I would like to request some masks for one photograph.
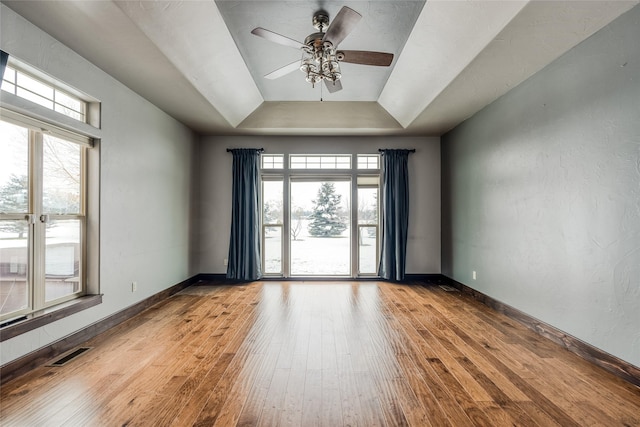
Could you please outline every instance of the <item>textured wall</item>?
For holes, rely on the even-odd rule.
[[[0,41],[3,50],[43,71],[102,101],[102,127],[95,132],[101,137],[100,260],[100,292],[104,295],[102,304],[6,341],[1,344],[0,363],[4,364],[59,339],[181,281],[194,274],[189,268],[189,226],[192,153],[195,139],[188,129],[72,51],[3,5],[1,5],[1,26]],[[138,291],[131,292],[131,281],[138,281]]]
[[[640,42],[640,7],[636,7],[443,137],[442,144],[443,246],[443,273],[635,365],[640,367]],[[476,281],[471,277],[474,270],[478,273]]]
[[[195,225],[193,258],[198,271],[205,273],[225,273],[227,268],[223,266],[223,259],[228,257],[229,233],[231,218],[232,162],[231,154],[226,152],[226,148],[262,147],[269,153],[307,153],[311,154],[376,153],[379,148],[415,148],[417,152],[409,156],[410,192],[410,223],[408,233],[408,248],[407,273],[440,273],[440,151],[439,138],[411,137],[406,138],[392,137],[345,137],[320,138],[314,137],[208,137],[201,141],[198,152],[198,188],[196,192],[197,203]]]

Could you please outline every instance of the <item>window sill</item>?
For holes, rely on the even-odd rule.
[[[4,327],[0,328],[0,342],[10,339],[27,332],[46,325],[71,315],[102,303],[102,294],[96,295],[87,295],[59,305],[35,312],[25,316],[26,318],[15,323],[10,324]]]

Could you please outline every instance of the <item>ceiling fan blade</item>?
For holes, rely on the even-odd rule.
[[[292,47],[296,49],[304,48],[304,44],[292,39],[281,35],[266,29],[259,27],[252,30],[251,33],[255,35],[263,38],[272,42],[287,46]]]
[[[337,55],[339,60],[343,62],[366,65],[381,66],[389,66],[393,60],[394,54],[389,53],[369,51],[349,50],[338,51]]]
[[[330,41],[334,47],[339,45],[339,44],[355,27],[362,17],[359,13],[348,7],[344,6],[342,8],[331,22],[323,38],[323,41]]]
[[[276,79],[292,72],[296,70],[300,69],[300,60],[291,63],[273,71],[270,73],[264,76],[264,78],[269,79]]]
[[[332,81],[325,79],[324,78],[325,85],[329,92],[332,93],[342,90],[342,85],[340,80]]]

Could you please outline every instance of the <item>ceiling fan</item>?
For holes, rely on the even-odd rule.
[[[342,89],[340,78],[342,77],[339,62],[379,66],[389,66],[393,59],[393,54],[381,52],[353,50],[337,50],[337,46],[351,33],[362,17],[359,13],[344,5],[329,25],[329,14],[322,10],[315,13],[312,20],[313,26],[319,31],[308,35],[303,43],[297,41],[260,27],[254,29],[250,33],[276,43],[302,50],[302,59],[284,66],[264,76],[268,79],[276,79],[298,69],[305,73],[307,82],[314,86],[323,79],[329,92],[333,93]]]

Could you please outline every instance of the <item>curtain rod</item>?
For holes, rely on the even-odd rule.
[[[255,149],[259,152],[264,152],[264,148],[258,148],[260,149]],[[226,151],[229,152],[230,152],[234,149],[227,148]]]
[[[411,153],[415,153],[417,151],[414,149],[407,149],[409,150],[405,150]],[[382,153],[386,150],[384,149],[379,149],[378,152]]]

